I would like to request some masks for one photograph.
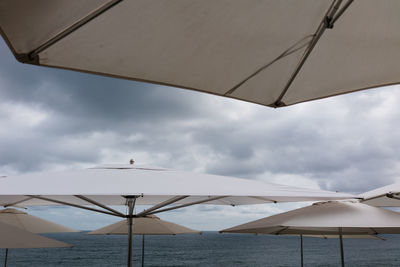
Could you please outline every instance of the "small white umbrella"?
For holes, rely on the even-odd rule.
[[[15,209],[11,208],[7,208],[0,211],[0,221],[20,228],[34,233],[51,233],[74,232],[78,232],[78,231],[50,221],[42,219],[38,217],[30,215],[27,213],[20,210]]]
[[[343,235],[356,237],[360,235],[393,234],[400,234],[400,214],[396,212],[375,207],[352,201],[332,201],[316,203],[310,206],[275,215],[223,230],[220,232],[245,233],[272,234],[281,235],[300,235],[302,241],[302,235],[326,235],[339,237],[340,242],[342,266],[344,266],[343,243],[342,239]]]
[[[0,221],[0,248],[6,248],[4,266],[6,266],[7,262],[8,248],[42,248],[65,247],[72,247],[72,245],[42,236],[20,228]]]
[[[398,51],[400,19],[397,12],[400,8],[400,2],[396,0],[375,1],[329,0],[307,1],[256,0],[238,1],[211,0],[185,1],[180,0],[158,1],[134,0],[127,1],[115,0],[80,1],[60,0],[23,1],[2,0],[0,6],[0,32],[17,59],[21,62],[173,86],[219,95],[275,107],[386,85],[399,83],[400,60]]]
[[[358,197],[362,199],[361,201],[362,203],[374,206],[383,207],[400,207],[400,183],[394,183],[389,185],[378,188],[361,194]]]
[[[134,218],[132,222],[133,226],[133,230],[132,234],[137,235],[167,235],[186,234],[201,233],[200,231],[194,230],[181,225],[166,221],[162,220],[158,217],[154,215],[147,215],[147,216],[136,218]],[[110,234],[115,235],[125,235],[129,234],[129,226],[126,220],[118,222],[90,232],[87,234],[94,235]]]
[[[354,198],[352,195],[312,189],[308,189],[262,182],[253,180],[214,175],[194,173],[166,169],[146,167],[138,167],[132,165],[105,166],[75,171],[53,172],[46,172],[7,177],[0,180],[0,205],[7,206],[24,205],[28,206],[41,205],[67,205],[90,210],[124,218],[130,221],[134,218],[197,204],[236,205],[284,202],[295,201],[309,201]],[[128,214],[124,214],[109,207],[108,205],[128,205]],[[155,205],[135,215],[133,211],[135,204],[142,205]],[[128,266],[131,266],[131,234],[129,236]],[[88,205],[94,205],[101,208],[86,207]],[[176,205],[172,207],[165,207],[172,204]]]
[[[42,219],[38,217],[30,215],[25,212],[16,209],[9,208],[0,210],[0,222],[19,228],[32,233],[46,233],[69,232],[77,232],[76,230]],[[5,265],[7,260],[8,249],[14,247],[6,247],[6,252]],[[8,238],[6,236],[2,236],[2,239]]]
[[[39,235],[8,224],[6,223],[0,222],[0,248],[30,248],[65,247],[72,247],[72,245],[59,241],[45,237]]]
[[[201,234],[201,232],[196,230],[191,229],[168,221],[162,220],[158,217],[154,215],[149,215],[144,217],[136,218],[132,219],[133,229],[132,233],[127,220],[124,220],[104,227],[93,231],[87,234],[92,235],[142,235],[142,266],[144,266],[144,255],[145,235],[165,235],[188,234]]]

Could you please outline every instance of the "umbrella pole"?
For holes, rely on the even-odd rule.
[[[144,267],[144,253],[145,239],[145,235],[142,235],[142,267]]]
[[[301,267],[305,266],[304,265],[303,256],[303,235],[300,235],[300,242],[301,256]]]
[[[4,267],[8,266],[7,265],[7,260],[8,252],[8,248],[6,248],[5,253]]]
[[[128,236],[128,262],[127,266],[130,267],[132,267],[132,247],[133,239],[132,241],[133,229],[133,212],[135,204],[136,198],[137,197],[130,197],[128,198],[127,199],[127,204],[129,209],[128,222],[129,229]]]
[[[341,266],[343,267],[345,266],[344,261],[343,243],[342,232],[342,227],[339,227],[339,234],[340,244],[341,260]]]

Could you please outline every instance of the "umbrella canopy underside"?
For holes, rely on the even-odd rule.
[[[179,87],[242,100],[274,107],[288,105],[364,89],[399,83],[400,55],[398,48],[400,41],[400,17],[398,13],[400,2],[396,0],[377,1],[373,0],[353,1],[343,1],[335,15],[341,14],[333,25],[324,23],[328,10],[339,1],[327,0],[291,1],[269,0],[259,1],[255,0],[241,1],[217,0],[187,1],[178,0],[162,1],[133,0],[129,1],[107,0],[89,0],[85,1],[51,0],[32,1],[20,0],[5,0],[0,2],[0,32],[17,59],[25,63],[54,67]],[[295,79],[291,80],[303,57],[310,49],[310,53]],[[327,25],[319,35],[321,26]]]

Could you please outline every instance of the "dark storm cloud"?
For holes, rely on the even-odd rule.
[[[2,150],[8,152],[0,154],[0,163],[19,171],[38,170],[51,163],[67,164],[73,162],[98,162],[102,148],[127,149],[135,150],[150,146],[153,141],[152,135],[160,135],[159,140],[171,133],[170,129],[174,128],[183,121],[189,121],[207,113],[207,109],[202,97],[192,92],[183,91],[175,88],[170,88],[79,73],[33,66],[17,63],[10,53],[2,42],[1,56],[5,59],[0,66],[0,95],[2,102],[14,106],[23,106],[31,108],[36,108],[49,116],[40,126],[22,133],[9,127],[9,134],[3,135],[0,141]],[[139,145],[126,140],[133,134],[140,134],[147,137],[141,139]],[[98,144],[94,145],[92,140],[97,137]],[[23,124],[20,117],[18,123]],[[168,144],[168,139],[162,141]]]
[[[0,67],[1,87],[1,96],[11,101],[29,103],[39,103],[44,108],[66,117],[70,116],[75,120],[83,117],[82,119],[91,118],[86,120],[87,127],[100,127],[105,125],[105,121],[112,125],[121,124],[127,121],[138,122],[155,122],[193,117],[206,110],[202,109],[202,98],[193,92],[189,92],[174,88],[163,87],[144,83],[115,79],[69,71],[34,66],[17,63],[3,43],[0,55],[4,58]]]

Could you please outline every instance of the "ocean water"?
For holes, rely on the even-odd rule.
[[[201,235],[151,236],[145,236],[145,266],[276,266],[300,266],[300,242],[298,237],[259,235],[231,234],[219,234],[215,232],[206,232]],[[9,249],[7,267],[18,266],[40,267],[53,266],[61,267],[78,266],[86,267],[93,266],[126,266],[127,256],[127,236],[110,235],[106,236],[90,236],[83,233],[46,234],[46,236],[75,245],[73,248],[25,249]],[[346,266],[400,266],[400,236],[394,235],[385,235],[386,241],[366,239],[344,239],[344,252]],[[304,238],[304,260],[305,266],[340,266],[340,258],[339,239]],[[133,266],[141,266],[141,236],[134,236],[134,261]],[[4,248],[0,254],[0,266],[3,266]]]

